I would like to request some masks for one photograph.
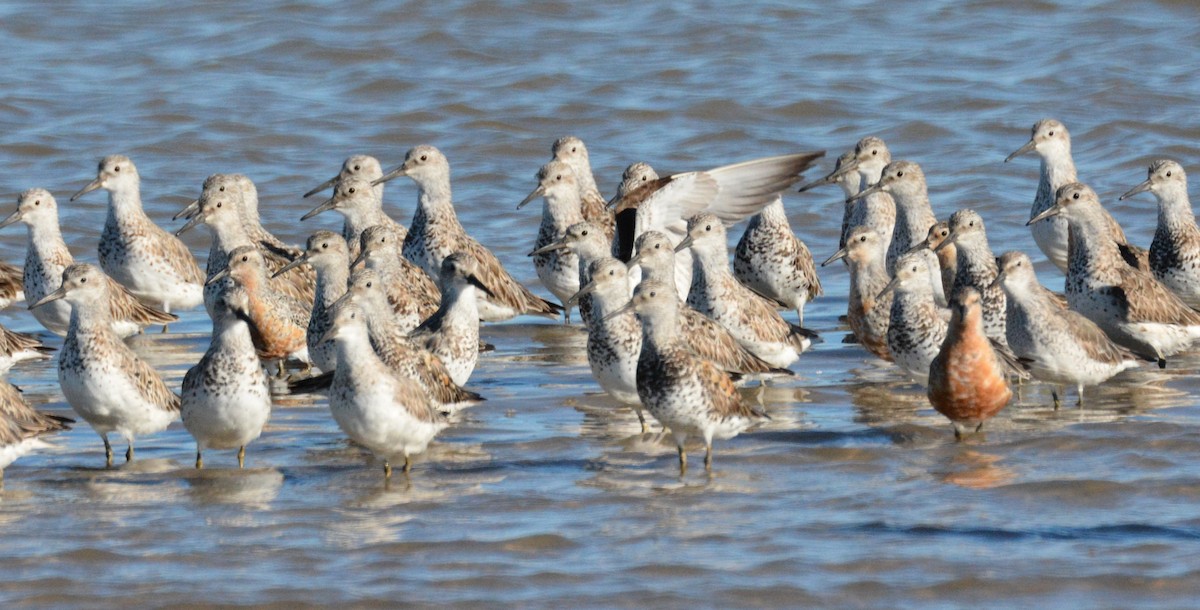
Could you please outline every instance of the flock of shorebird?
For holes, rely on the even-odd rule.
[[[103,438],[108,466],[114,461],[109,433],[124,436],[131,461],[135,437],[161,431],[178,418],[196,440],[196,468],[206,449],[238,449],[238,465],[271,416],[270,376],[298,364],[303,370],[285,379],[291,392],[328,391],[332,416],[350,439],[380,457],[390,478],[392,461],[402,461],[405,472],[457,409],[483,399],[464,387],[487,345],[480,340],[479,324],[530,314],[569,318],[575,308],[588,330],[587,357],[595,379],[607,393],[636,412],[646,432],[646,411],[676,440],[681,473],[686,471],[685,442],[690,435],[704,438],[706,469],[711,469],[712,441],[733,437],[767,416],[738,393],[735,382],[783,376],[817,336],[802,326],[805,305],[823,292],[810,251],[791,231],[781,198],[824,152],[761,158],[715,169],[661,176],[643,162],[627,167],[615,197],[607,201],[599,193],[582,140],[557,139],[532,191],[517,207],[541,198],[545,207],[531,258],[538,276],[559,304],[540,298],[512,278],[492,253],[465,232],[454,211],[448,160],[427,144],[409,150],[402,165],[387,173],[373,157],[356,155],[305,198],[332,187],[332,196],[302,217],[335,211],[344,217],[342,232],[316,231],[302,249],[286,244],[262,228],[255,185],[241,174],[215,174],[204,181],[199,198],[174,217],[187,220],[173,236],[145,216],[137,170],[127,156],[104,157],[95,178],[70,199],[104,188],[109,194],[108,216],[99,240],[99,266],[74,262],[60,232],[56,200],[46,189],[27,189],[1,227],[20,222],[29,230],[25,268],[0,267],[0,305],[23,299],[44,328],[66,339],[58,353],[58,377],[67,403]],[[1066,275],[1065,297],[1040,286],[1028,256],[1022,252],[991,253],[980,214],[963,208],[939,223],[931,208],[922,169],[912,161],[894,160],[882,139],[867,136],[839,158],[832,172],[799,191],[836,183],[846,196],[839,248],[823,265],[843,258],[851,275],[847,322],[858,344],[926,385],[930,403],[952,422],[957,437],[976,431],[1011,399],[1010,380],[1030,377],[1053,385],[1056,407],[1061,386],[1094,386],[1146,359],[1159,364],[1200,341],[1200,239],[1179,163],[1155,160],[1146,179],[1121,198],[1148,191],[1159,199],[1158,229],[1148,251],[1132,245],[1091,189],[1077,181],[1066,127],[1049,118],[1034,125],[1031,140],[1005,160],[1034,151],[1041,157],[1041,177],[1028,221],[1039,249]],[[172,313],[204,304],[213,322],[211,345],[176,393],[121,338],[176,319]],[[38,443],[38,437],[73,423],[32,410],[11,383],[0,383],[0,470]],[[382,210],[383,184],[403,175],[417,183],[418,207],[407,229]],[[0,367],[52,352],[35,336],[0,329]],[[202,224],[213,236],[204,272],[177,235]],[[730,261],[726,231],[747,218],[748,224]],[[795,310],[799,325],[780,316]]]

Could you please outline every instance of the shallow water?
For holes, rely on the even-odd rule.
[[[636,418],[599,393],[582,358],[583,332],[545,320],[524,319],[483,329],[498,351],[484,356],[470,385],[489,401],[464,413],[419,460],[411,477],[384,488],[378,463],[343,440],[320,397],[280,398],[267,432],[248,449],[248,470],[238,473],[231,452],[210,452],[204,472],[191,470],[193,444],[181,425],[140,441],[133,466],[103,471],[100,439],[83,423],[8,469],[0,506],[0,600],[5,606],[239,604],[287,606],[430,604],[556,606],[789,605],[951,607],[964,605],[1189,606],[1200,592],[1200,415],[1195,357],[1178,360],[1166,371],[1144,368],[1090,393],[1087,409],[1051,409],[1048,387],[1030,384],[980,439],[955,443],[948,424],[895,369],[842,342],[847,279],[843,267],[822,269],[826,292],[805,314],[826,339],[794,367],[799,376],[764,391],[772,422],[717,447],[716,475],[678,478],[671,444],[637,434]],[[1093,186],[1136,243],[1148,245],[1156,218],[1151,196],[1115,201],[1159,155],[1197,166],[1200,23],[1188,2],[929,2],[917,7],[865,0],[830,9],[823,3],[526,3],[473,1],[415,2],[387,9],[368,2],[211,4],[189,9],[122,2],[0,6],[0,192],[45,186],[59,197],[66,237],[80,259],[92,260],[106,202],[100,192],[68,204],[105,153],[128,153],[139,166],[148,213],[165,224],[213,171],[243,171],[258,183],[266,225],[292,243],[340,219],[296,220],[317,202],[299,199],[351,153],[370,153],[392,167],[413,144],[434,143],[452,160],[460,219],[525,282],[537,284],[528,258],[539,214],[515,210],[555,137],[572,132],[587,141],[601,189],[610,196],[623,166],[644,159],[664,173],[709,167],[757,156],[826,148],[832,158],[867,133],[885,137],[896,156],[922,163],[939,217],[968,205],[985,215],[995,249],[1037,251],[1024,224],[1036,185],[1037,159],[1001,160],[1027,140],[1032,122],[1053,115],[1070,126],[1081,178]],[[143,335],[132,342],[176,386],[207,345],[208,319],[195,310],[165,335]],[[787,198],[792,224],[820,259],[833,252],[841,205],[828,189]],[[19,365],[9,376],[36,405],[67,414],[50,362]],[[416,197],[410,181],[388,184],[386,209],[407,223]],[[22,260],[25,235],[15,226],[0,233],[0,257]],[[26,311],[0,312],[0,323],[22,330],[40,329]],[[208,251],[203,230],[186,236],[198,258]],[[1062,278],[1042,261],[1042,281],[1058,289]]]

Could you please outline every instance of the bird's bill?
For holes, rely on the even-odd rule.
[[[517,209],[521,209],[526,205],[537,198],[543,196],[545,193],[545,187],[540,184],[532,191],[517,205]]]
[[[367,249],[360,249],[359,255],[351,261],[349,268],[352,270],[356,269],[360,264],[364,264],[369,255]]]
[[[606,322],[618,316],[635,310],[635,305],[632,299],[628,303],[602,318],[601,321]]]
[[[848,253],[848,248],[842,248],[826,259],[821,265],[822,267],[826,266],[837,260],[844,258]]]
[[[371,182],[371,186],[375,186],[387,182],[393,179],[407,175],[408,167],[406,163],[386,173],[381,177]]]
[[[858,193],[849,197],[845,201],[845,203],[851,203],[856,200],[862,199],[870,195],[883,191],[884,188],[881,182],[877,182],[877,183],[870,185]]]
[[[1047,209],[1030,219],[1025,225],[1028,226],[1045,219],[1061,214],[1062,210],[1057,204]]]
[[[28,305],[27,309],[31,310],[53,301],[59,300],[65,297],[66,293],[65,287],[61,286],[56,290],[44,296],[43,298],[32,304]]]
[[[876,300],[881,300],[885,296],[890,293],[894,291],[898,285],[900,281],[900,277],[893,277],[885,287],[880,291],[876,297]]]
[[[923,240],[918,243],[905,252],[904,255],[910,254],[918,252],[922,250],[928,249],[928,241]]]
[[[311,210],[300,218],[303,221],[313,217],[321,213],[334,209],[336,205],[335,198],[332,197]]]
[[[337,182],[339,176],[335,176],[327,180],[316,187],[303,194],[302,198],[307,198],[332,186]]]
[[[188,221],[179,229],[174,233],[177,237],[197,226],[204,223],[205,219],[203,215],[197,213],[189,217]]]
[[[174,215],[171,219],[174,221],[184,218],[192,219],[199,210],[200,201],[198,199],[193,201]]]
[[[304,253],[297,257],[274,273],[271,276],[272,279],[277,278],[289,271],[300,266],[308,263],[309,259],[307,253]]]
[[[639,265],[643,257],[640,253],[632,257],[626,264],[626,270],[632,270],[635,266]]]
[[[80,197],[88,193],[101,188],[102,184],[102,179],[98,177],[96,179],[89,183],[69,198],[69,201],[75,201]]]
[[[19,221],[23,218],[23,213],[19,208],[11,214],[2,221],[0,221],[0,228],[6,227],[15,223]]]
[[[596,282],[593,280],[584,286],[574,294],[564,303],[565,307],[570,308],[577,306],[578,302],[585,296],[593,292],[596,288]]]
[[[532,251],[526,255],[531,257],[546,254],[554,251],[566,249],[568,247],[566,243],[562,241],[557,241]]]
[[[1134,195],[1148,191],[1151,187],[1151,180],[1148,179],[1137,185],[1119,197],[1119,200],[1124,200]]]
[[[495,296],[491,289],[489,289],[475,274],[471,274],[464,277],[468,284],[469,284],[480,290],[486,295],[491,298],[495,298]]]
[[[1017,157],[1025,154],[1033,150],[1036,146],[1036,141],[1031,139],[1021,147],[1009,155],[1004,160],[1006,163]]]
[[[837,168],[824,177],[805,184],[798,188],[798,192],[804,192],[823,185],[830,184],[835,182],[850,172],[856,170],[859,164],[856,159]]]
[[[690,235],[686,237],[674,248],[674,252],[678,253],[691,247],[694,243],[694,238]]]
[[[228,267],[220,271],[205,282],[205,285],[208,286],[212,285],[224,280],[230,276],[230,271]]]

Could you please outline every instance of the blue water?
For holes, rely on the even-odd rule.
[[[165,606],[185,603],[296,606],[431,604],[553,606],[988,606],[1187,607],[1200,591],[1200,415],[1195,357],[1164,371],[1139,370],[1091,393],[1087,409],[1052,411],[1047,386],[1030,384],[979,440],[959,444],[916,386],[842,337],[848,277],[841,266],[821,270],[826,292],[805,314],[826,340],[794,366],[800,376],[766,391],[771,424],[718,446],[716,475],[677,478],[671,444],[638,436],[634,416],[598,393],[582,354],[583,332],[533,318],[484,328],[497,351],[484,357],[470,386],[490,398],[438,438],[407,484],[384,489],[377,463],[345,442],[320,397],[281,399],[267,432],[248,449],[249,472],[230,470],[234,457],[215,452],[203,474],[191,470],[192,441],[180,426],[142,442],[133,467],[104,471],[99,440],[84,424],[9,468],[0,501],[0,600],[6,606]],[[100,193],[67,204],[104,154],[128,153],[139,166],[148,213],[166,226],[211,172],[244,172],[258,183],[266,226],[294,244],[337,218],[297,219],[314,204],[299,195],[332,175],[346,155],[367,152],[393,167],[414,144],[433,143],[450,157],[461,222],[521,279],[543,294],[527,257],[539,221],[536,211],[515,211],[556,136],[574,133],[586,141],[602,192],[611,196],[623,166],[644,159],[663,173],[712,167],[757,156],[826,148],[833,158],[866,134],[883,136],[895,156],[922,163],[939,218],[968,205],[984,214],[994,249],[1020,248],[1036,256],[1044,283],[1058,289],[1062,278],[1040,258],[1024,224],[1036,186],[1036,159],[1001,160],[1027,140],[1034,121],[1052,115],[1070,127],[1079,171],[1137,244],[1148,245],[1156,219],[1151,196],[1116,201],[1159,155],[1197,166],[1200,20],[1189,2],[929,2],[914,6],[882,2],[513,3],[473,2],[208,3],[184,7],[127,2],[0,5],[0,210],[23,188],[46,186],[59,198],[65,235],[79,260],[92,260],[106,202]],[[169,335],[137,337],[134,347],[176,385],[207,346],[208,319],[189,311]],[[835,191],[788,196],[792,226],[820,260],[833,252],[842,208]],[[8,377],[42,408],[67,414],[51,362],[17,366]],[[388,184],[385,209],[407,224],[416,199],[411,182]],[[0,258],[21,262],[26,237],[14,226],[0,233]],[[23,331],[40,329],[20,305],[0,313],[0,323]],[[186,240],[202,260],[209,237],[196,230]]]

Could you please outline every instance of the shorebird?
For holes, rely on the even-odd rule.
[[[1071,153],[1071,142],[1069,133],[1062,123],[1054,119],[1046,118],[1033,124],[1031,138],[1028,142],[1005,158],[1005,162],[1030,152],[1036,152],[1040,158],[1040,172],[1039,183],[1029,216],[1031,229],[1035,242],[1048,259],[1066,275],[1068,271],[1068,230],[1066,221],[1058,216],[1036,224],[1032,220],[1054,205],[1057,191],[1063,186],[1077,181],[1077,172]],[[1121,252],[1122,258],[1134,266],[1141,266],[1141,260],[1145,255],[1144,251],[1129,245],[1123,230],[1107,211],[1100,209],[1103,222],[1096,226],[1109,233],[1113,239],[1124,246]]]
[[[569,165],[560,161],[551,161],[541,167],[537,174],[538,186],[523,200],[517,205],[519,209],[538,197],[542,197],[544,201],[542,217],[534,247],[535,252],[561,240],[570,226],[584,221],[580,191],[575,172]],[[579,290],[579,261],[575,254],[566,248],[555,248],[532,257],[536,272],[543,285],[563,303]],[[570,308],[564,307],[564,322],[569,324]],[[605,241],[611,244],[611,236],[606,236]]]
[[[379,161],[374,157],[362,154],[355,154],[347,158],[343,163],[338,174],[302,195],[307,198],[328,188],[336,186],[340,180],[354,178],[370,183],[383,176],[382,166]],[[378,200],[382,201],[384,185],[380,184],[372,186]],[[342,238],[347,239],[344,233]]]
[[[591,295],[593,317],[588,325],[587,357],[593,376],[602,389],[616,400],[631,407],[637,414],[643,433],[648,432],[642,406],[637,393],[637,363],[641,348],[641,327],[634,313],[628,310],[618,315],[610,315],[625,306],[630,300],[626,264],[614,258],[606,257],[593,262],[589,270],[592,279],[568,300],[575,301],[585,295]]]
[[[202,452],[206,449],[237,449],[238,468],[244,467],[246,445],[259,437],[270,416],[271,406],[270,390],[251,336],[249,311],[250,301],[246,290],[239,286],[223,292],[214,309],[214,330],[209,348],[199,362],[186,373],[182,383],[180,409],[184,427],[195,438],[197,447],[195,465],[197,469],[203,468]]]
[[[216,284],[228,277],[233,280],[233,286],[240,286],[246,291],[248,302],[246,313],[259,357],[268,361],[278,361],[278,373],[281,378],[285,371],[285,359],[291,356],[306,363],[310,362],[306,339],[306,329],[310,314],[310,308],[298,300],[273,289],[269,284],[265,263],[262,256],[254,246],[239,246],[230,253],[227,267],[208,280],[208,284]]]
[[[464,385],[470,377],[477,363],[479,351],[479,323],[477,290],[487,292],[487,288],[478,277],[476,260],[465,253],[454,253],[443,260],[439,283],[445,288],[442,294],[442,301],[437,311],[413,330],[410,336],[416,344],[422,346],[441,359],[456,384]]]
[[[291,268],[306,264],[310,265],[316,272],[315,298],[306,329],[306,343],[310,360],[323,371],[332,371],[336,365],[336,347],[331,343],[318,343],[330,326],[329,309],[345,292],[350,273],[350,262],[347,244],[340,235],[331,231],[320,230],[311,235],[307,241],[305,251],[288,265],[275,272],[273,278],[285,273]]]
[[[731,272],[728,255],[725,226],[715,214],[704,212],[692,217],[688,222],[686,238],[676,246],[676,252],[690,248],[695,260],[696,272],[691,275],[691,288],[686,301],[695,309],[725,326],[743,346],[763,360],[777,367],[786,367],[797,360],[802,352],[809,348],[816,333],[784,321],[772,304],[736,280]]]
[[[891,194],[879,191],[858,197],[868,186],[879,182],[885,166],[891,162],[891,154],[883,140],[874,136],[867,136],[858,141],[854,149],[840,157],[834,171],[820,181],[806,186],[810,188],[819,184],[837,183],[841,185],[846,198],[842,229],[838,248],[845,247],[851,231],[860,226],[867,226],[873,229],[884,239],[889,239],[893,232],[897,217],[896,205]]]
[[[869,197],[872,193],[883,192],[892,196],[895,207],[895,220],[886,258],[886,269],[891,272],[899,256],[926,240],[930,228],[938,222],[932,211],[923,172],[918,164],[908,161],[898,160],[887,164],[883,169],[879,179],[854,197],[858,198]]]
[[[720,323],[696,310],[683,301],[679,301],[677,315],[680,335],[688,338],[688,346],[697,356],[712,362],[726,372],[749,376],[794,374],[789,370],[772,365],[744,347],[732,333]],[[656,231],[648,231],[639,236],[636,243],[637,253],[627,264],[627,268],[639,267],[642,271],[642,281],[660,281],[669,287],[674,287],[675,255],[670,239],[663,233]]]
[[[380,359],[398,376],[413,380],[419,384],[436,406],[445,411],[451,412],[483,399],[480,395],[462,388],[453,378],[447,363],[431,352],[423,348],[410,338],[408,329],[402,327],[391,313],[384,291],[380,288],[381,278],[374,270],[361,269],[352,273],[346,294],[333,308],[345,302],[349,302],[362,309],[366,315],[370,342]],[[478,324],[477,317],[473,323]]]
[[[1166,358],[1189,348],[1200,339],[1200,314],[1189,307],[1150,273],[1127,265],[1119,252],[1119,246],[1106,230],[1107,217],[1094,191],[1081,183],[1071,183],[1059,188],[1053,205],[1028,222],[1033,224],[1055,216],[1067,218],[1071,244],[1066,286],[1067,300],[1071,308],[1094,322],[1114,341],[1141,356],[1156,359],[1161,369],[1166,367]]]
[[[449,424],[414,380],[399,377],[381,361],[370,343],[364,311],[352,303],[344,303],[336,307],[332,317],[333,323],[326,335],[336,343],[338,365],[334,372],[329,399],[330,410],[339,427],[355,442],[383,459],[385,479],[391,479],[391,461],[403,459],[403,471],[407,474],[411,468],[411,456],[423,452],[435,436]]]
[[[402,326],[407,330],[411,330],[436,312],[443,294],[434,279],[430,278],[424,271],[403,257],[401,253],[402,236],[396,233],[388,225],[377,225],[362,231],[358,257],[351,262],[351,268],[357,268],[364,263],[366,268],[374,270],[381,275],[388,301]]]
[[[884,249],[885,239],[868,226],[859,226],[852,231],[846,245],[822,263],[824,267],[836,260],[844,258],[848,259],[851,283],[847,316],[852,331],[859,342],[872,354],[885,360],[892,360],[887,347],[888,324],[892,303],[892,293],[883,291],[890,278],[884,266]]]
[[[1007,344],[1016,356],[1029,367],[1030,372],[1035,379],[1063,386],[1074,385],[1078,391],[1078,405],[1083,406],[1083,387],[1100,384],[1122,371],[1137,367],[1139,363],[1132,352],[1114,343],[1095,323],[1076,312],[1063,307],[1038,281],[1031,260],[1023,252],[1012,251],[1004,253],[998,260],[999,273],[995,281],[1006,292]],[[1058,388],[1052,391],[1055,407],[1060,405]]]
[[[953,425],[956,439],[979,431],[985,422],[1005,407],[1012,396],[1007,379],[1011,371],[983,331],[982,300],[978,291],[969,287],[951,297],[951,316],[946,337],[930,368],[927,395],[934,409],[949,419]]]
[[[134,353],[113,330],[110,308],[104,305],[110,301],[111,280],[97,267],[83,262],[68,266],[63,272],[61,285],[57,289],[31,304],[30,310],[63,299],[71,305],[71,317],[66,339],[58,357],[58,377],[63,394],[73,409],[96,430],[104,442],[107,466],[111,467],[114,455],[107,434],[117,431],[128,443],[126,462],[133,460],[135,437],[162,431],[179,416],[180,400],[166,385],[156,371]]]
[[[36,302],[60,288],[63,271],[75,262],[63,239],[59,225],[57,204],[53,196],[45,189],[35,188],[22,192],[18,197],[16,210],[0,223],[0,228],[19,222],[26,224],[29,239],[23,273],[23,280],[27,302]],[[165,325],[178,319],[175,315],[159,311],[143,303],[106,275],[104,280],[110,284],[108,295],[110,316],[113,330],[120,338],[139,333],[146,326],[158,324]],[[71,306],[64,301],[56,300],[32,310],[33,316],[50,332],[62,336],[67,335],[71,314]]]
[[[767,414],[742,400],[728,374],[709,361],[697,357],[687,348],[688,339],[678,334],[678,301],[673,288],[655,281],[644,281],[638,286],[630,303],[607,315],[615,317],[632,310],[641,322],[642,339],[637,368],[637,386],[638,396],[647,409],[672,435],[678,448],[680,475],[685,474],[687,465],[685,443],[688,436],[702,436],[706,447],[705,462],[706,472],[712,469],[712,441],[732,438],[763,419],[768,418]]]
[[[577,272],[577,280],[580,286],[587,284],[590,280],[589,270],[592,263],[608,256],[610,251],[602,230],[589,222],[583,221],[570,226],[561,239],[536,249],[529,253],[531,257],[550,253],[556,251],[568,251],[575,259],[578,265]],[[573,302],[579,309],[581,318],[585,325],[591,324],[591,296],[586,294]]]
[[[627,262],[633,255],[636,240],[631,237],[637,234],[637,207],[627,207],[621,210],[614,210],[615,232],[611,242],[611,252],[613,257]],[[611,201],[621,201],[629,194],[647,185],[659,180],[659,176],[651,166],[644,162],[634,162],[626,167],[617,188],[616,194]],[[630,269],[631,290],[641,279],[637,269]],[[622,242],[622,233],[630,237]]]
[[[1158,280],[1174,292],[1187,304],[1194,309],[1200,308],[1200,270],[1196,267],[1200,259],[1200,234],[1187,192],[1187,178],[1183,168],[1175,161],[1163,159],[1154,161],[1149,167],[1147,179],[1121,196],[1121,201],[1138,193],[1150,191],[1158,200],[1158,219],[1156,231],[1149,252],[1150,269]]]
[[[231,251],[241,247],[253,247],[259,252],[268,271],[274,273],[268,281],[273,290],[310,305],[314,300],[315,274],[311,269],[291,269],[286,274],[275,273],[289,265],[296,253],[285,255],[276,248],[252,238],[245,222],[243,188],[235,175],[215,174],[206,179],[194,211],[187,222],[175,233],[180,235],[203,223],[211,232],[212,242],[206,267],[205,304],[211,315],[224,283],[209,281],[227,267]]]
[[[407,152],[405,162],[373,183],[378,184],[402,176],[409,176],[418,186],[418,206],[413,218],[410,231],[403,244],[403,255],[433,277],[437,277],[443,260],[454,252],[464,252],[476,259],[478,266],[478,276],[489,291],[478,293],[480,316],[485,321],[502,321],[524,314],[543,315],[556,317],[562,308],[536,296],[510,276],[493,253],[467,234],[457,219],[452,201],[449,164],[445,156],[433,146],[420,145]]]
[[[3,482],[4,470],[17,459],[33,450],[47,445],[39,439],[42,435],[69,429],[74,421],[68,418],[52,415],[35,410],[25,401],[17,387],[6,381],[0,379],[0,486]]]
[[[933,285],[929,276],[928,250],[914,250],[901,256],[897,263],[894,276],[875,299],[882,302],[888,293],[893,293],[886,335],[887,350],[894,362],[922,385],[928,385],[930,365],[938,353],[947,333],[950,311],[939,306],[934,298]]]
[[[86,193],[102,188],[109,192],[108,214],[98,247],[100,268],[142,301],[165,311],[192,309],[201,303],[204,277],[187,247],[179,240],[151,221],[144,212],[140,195],[140,180],[137,169],[129,158],[123,155],[109,155],[99,162],[97,177],[72,196],[70,200],[74,201]]]
[[[10,305],[15,302],[24,300],[23,270],[19,267],[0,261],[0,309],[6,308]]]
[[[802,173],[825,153],[821,151],[756,159],[709,170],[676,174],[645,182],[640,175],[630,176],[634,183],[622,187],[623,196],[613,201],[618,219],[619,242],[632,244],[641,233],[651,230],[663,231],[677,244],[687,236],[689,219],[701,213],[713,214],[727,228],[759,212],[800,179]],[[685,298],[691,285],[692,262],[689,251],[676,256],[677,293]],[[630,209],[636,209],[633,231],[620,221],[622,213]]]
[[[954,244],[945,242],[950,232],[949,221],[940,221],[929,228],[926,239],[909,251],[925,249],[935,253],[937,262],[936,270],[940,281],[940,294],[935,290],[935,295],[940,306],[948,306],[948,297],[952,292],[957,273],[957,249]]]
[[[15,363],[30,360],[47,358],[56,350],[43,344],[42,340],[35,335],[13,331],[0,324],[0,373],[8,371]]]
[[[215,188],[221,191],[236,187],[240,202],[238,209],[242,222],[251,241],[260,247],[266,257],[269,252],[292,260],[301,254],[301,250],[294,246],[286,244],[262,226],[259,210],[257,189],[252,180],[243,174],[212,174],[203,184],[202,191]],[[198,198],[173,216],[171,220],[190,219],[198,212],[201,202]]]
[[[557,139],[552,145],[551,152],[553,159],[567,164],[574,173],[580,199],[583,219],[599,227],[609,243],[613,242],[615,235],[615,217],[607,207],[607,203],[599,191],[590,164],[588,151],[581,139],[574,136],[564,136]]]
[[[949,295],[950,299],[967,288],[973,288],[980,293],[982,300],[984,327],[987,336],[1002,344],[1006,344],[1005,325],[1005,297],[1002,288],[994,284],[998,270],[995,257],[989,246],[983,221],[979,214],[969,208],[952,213],[948,223],[951,233],[944,239],[941,247],[954,244],[957,256],[957,270],[954,285]]]
[[[810,250],[791,230],[781,198],[777,199],[752,218],[735,249],[733,265],[734,276],[757,293],[778,303],[783,307],[796,310],[799,325],[803,325],[803,309],[808,302],[823,293]]]
[[[797,191],[802,193],[827,184],[836,184],[841,188],[845,202],[843,208],[843,217],[839,237],[839,248],[844,246],[850,230],[856,224],[862,223],[854,217],[858,212],[859,201],[852,197],[860,190],[861,180],[857,172],[846,168],[856,159],[855,148],[843,153],[836,161],[834,168],[829,174],[817,180],[802,185]],[[894,208],[892,214],[894,222]],[[890,235],[890,225],[888,229]]]
[[[381,188],[362,178],[351,176],[347,176],[337,182],[331,197],[301,217],[303,221],[330,210],[338,212],[344,216],[342,235],[350,249],[351,258],[358,257],[362,234],[368,228],[379,225],[385,225],[403,241],[407,236],[408,230],[385,213],[382,208],[382,201],[376,189]]]

